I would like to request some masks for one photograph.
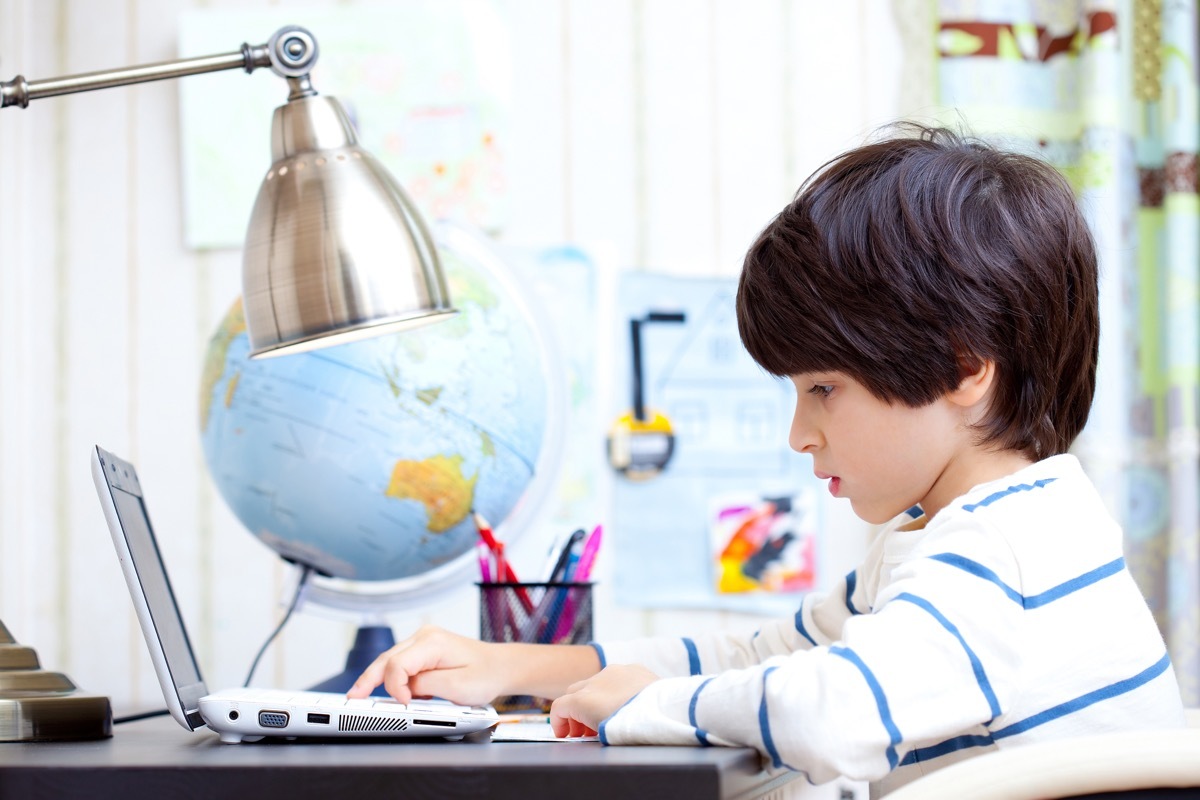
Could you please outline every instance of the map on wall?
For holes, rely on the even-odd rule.
[[[768,375],[747,355],[739,339],[735,314],[736,278],[695,279],[632,272],[622,276],[616,306],[620,339],[615,358],[618,414],[633,402],[633,350],[627,328],[631,319],[681,311],[685,321],[644,327],[640,336],[643,397],[648,417],[657,411],[669,421],[675,444],[663,471],[638,481],[619,476],[614,479],[612,510],[616,595],[620,604],[654,608],[713,608],[759,613],[782,613],[796,608],[799,594],[816,583],[821,521],[820,485],[811,473],[811,460],[791,451],[786,440],[795,403],[792,383]]]
[[[494,232],[505,222],[505,175],[506,113],[510,102],[511,66],[507,31],[491,0],[411,0],[388,7],[354,6],[311,9],[278,6],[246,10],[227,8],[194,9],[181,13],[179,48],[181,58],[236,52],[243,42],[263,45],[280,26],[299,25],[308,29],[318,42],[319,56],[311,76],[314,88],[322,95],[337,97],[357,126],[360,144],[389,169],[428,218],[451,217]],[[274,108],[287,102],[288,85],[265,67],[248,76],[238,70],[192,77],[180,83],[185,241],[191,248],[240,248],[258,188],[270,165],[271,120]]]

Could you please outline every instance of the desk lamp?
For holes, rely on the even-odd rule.
[[[274,33],[265,45],[243,44],[237,52],[33,81],[20,76],[0,84],[0,107],[21,106],[40,98],[239,68],[249,72],[264,66],[287,80],[290,90],[286,104],[274,110],[271,141],[272,162],[261,185],[248,227],[243,255],[243,300],[252,358],[283,355],[351,341],[444,319],[454,314],[434,242],[413,203],[384,167],[358,145],[355,129],[337,99],[318,96],[308,76],[318,56],[318,45],[309,30],[287,25]],[[41,670],[35,652],[18,645],[0,623],[0,741],[100,738],[111,735],[111,708],[107,698],[79,694],[66,676]]]

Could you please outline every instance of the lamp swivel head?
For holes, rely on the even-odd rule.
[[[290,25],[279,29],[270,38],[267,44],[272,70],[278,75],[285,78],[299,78],[308,75],[318,58],[319,50],[316,40],[308,30],[300,26]]]

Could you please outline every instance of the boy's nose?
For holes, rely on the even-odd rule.
[[[798,414],[793,419],[789,435],[789,446],[798,453],[810,453],[816,450],[819,444],[819,436],[816,430],[811,426],[806,424]]]

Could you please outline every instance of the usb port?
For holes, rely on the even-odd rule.
[[[307,722],[314,724],[329,724],[331,718],[329,714],[315,713],[307,713]]]
[[[415,725],[419,725],[443,727],[456,727],[456,722],[452,721],[414,719],[413,722]]]

